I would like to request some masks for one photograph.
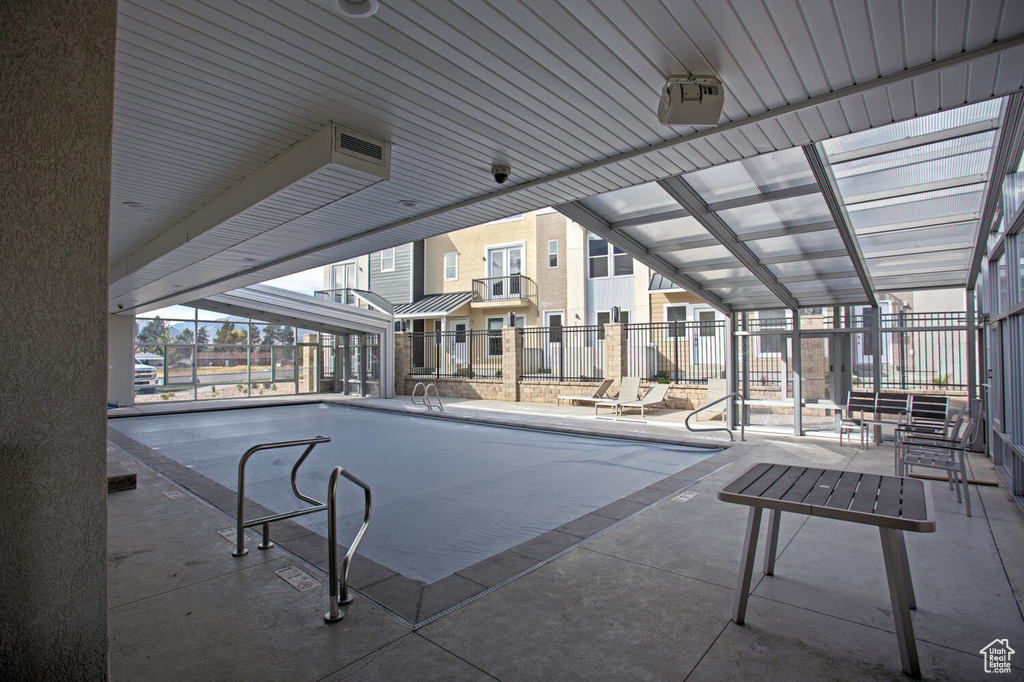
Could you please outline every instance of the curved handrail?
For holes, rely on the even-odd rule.
[[[371,492],[369,487],[359,479],[338,465],[331,473],[328,485],[328,533],[329,555],[329,579],[330,611],[323,616],[328,623],[340,621],[344,616],[340,609],[340,605],[351,603],[352,598],[349,594],[347,577],[352,558],[368,526],[371,510]],[[364,519],[362,525],[348,549],[342,561],[340,579],[338,575],[337,556],[337,508],[336,495],[339,476],[342,476],[364,489]]]
[[[745,405],[745,400],[741,393],[730,393],[712,402],[702,406],[691,412],[686,418],[684,422],[687,429],[692,432],[699,432],[724,431],[729,434],[731,443],[735,441],[733,430],[727,427],[697,428],[692,427],[689,420],[695,415],[712,407],[717,404],[727,400],[738,398],[741,404],[740,425],[741,441],[745,441],[744,421]]]
[[[425,401],[427,399],[428,409],[430,409],[429,397],[429,393],[431,388],[433,389],[434,395],[437,401],[437,406],[439,411],[443,412],[444,410],[440,395],[436,386],[433,382],[427,385],[425,392]]]
[[[244,556],[248,551],[244,545],[245,539],[243,530],[247,527],[262,524],[264,528],[263,533],[263,540],[259,546],[260,549],[268,549],[274,545],[270,540],[269,529],[270,522],[325,509],[325,504],[303,494],[297,488],[297,471],[316,445],[331,441],[330,437],[319,435],[314,438],[280,442],[258,444],[248,449],[239,461],[238,470],[236,525],[236,549],[233,553],[234,556]],[[299,499],[318,506],[293,512],[260,518],[246,523],[244,519],[245,481],[245,467],[249,459],[257,452],[264,450],[298,446],[308,446],[292,467],[290,479],[293,492]]]
[[[434,406],[430,399],[430,389],[432,388],[437,401],[436,405],[441,412],[445,411],[437,388],[434,383],[425,384],[422,382],[417,382],[414,386],[410,399],[413,404],[426,406],[428,410],[432,410]],[[423,396],[421,401],[417,401],[418,391],[422,386],[423,390]]]

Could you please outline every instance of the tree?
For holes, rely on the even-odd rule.
[[[281,332],[276,336],[279,343],[285,345],[293,345],[295,341],[294,332],[294,327],[286,326],[281,328]]]
[[[169,326],[157,316],[151,320],[137,333],[137,340],[141,345],[167,343],[171,343],[171,330]]]
[[[249,331],[249,341],[248,341],[250,345],[260,345],[260,333],[259,326],[255,324],[248,325]]]
[[[246,334],[244,330],[236,330],[234,322],[229,321],[225,321],[218,330],[215,335],[213,340],[215,344],[222,344],[239,345],[246,343]]]
[[[209,343],[209,335],[207,330],[204,325],[199,325],[196,336],[196,345],[204,345]]]
[[[191,329],[185,327],[182,332],[178,334],[175,340],[176,343],[185,344],[193,344],[195,341],[195,335]]]

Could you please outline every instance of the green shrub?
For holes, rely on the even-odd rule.
[[[173,393],[169,392],[166,392],[159,395],[162,400],[167,400],[173,397]]]
[[[671,383],[670,376],[668,371],[659,371],[657,374],[657,383],[662,384],[667,384]]]

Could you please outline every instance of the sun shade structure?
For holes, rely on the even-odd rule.
[[[971,105],[832,139],[694,171],[560,205],[559,210],[656,269],[667,279],[693,292],[724,312],[783,307],[790,309],[876,303],[878,291],[966,287],[981,226],[990,179],[1001,182],[1009,166],[996,167],[996,158],[1021,158],[1003,150],[1020,149],[1019,109],[1022,98],[1018,95]]]
[[[926,281],[893,268],[887,229],[911,203],[935,208],[937,219],[976,213],[986,174],[984,140],[999,137],[1002,114],[990,100],[1020,91],[1024,70],[1024,14],[1013,1],[908,5],[897,3],[635,3],[624,0],[573,3],[387,1],[370,18],[346,19],[330,2],[262,5],[125,1],[119,4],[112,148],[109,311],[137,314],[544,206],[584,207],[612,227],[613,241],[722,310],[871,301],[870,289]],[[311,142],[328,124],[343,127],[353,152],[390,157],[386,172],[353,174],[341,164],[307,165],[268,194],[244,191],[262,174]],[[656,108],[668,75],[712,73],[723,81],[725,102],[719,126],[703,128],[661,125]],[[911,122],[906,134],[926,140],[947,121],[930,128],[914,123],[936,112],[955,118],[962,135],[935,140],[948,162],[926,149],[897,149],[905,134],[872,138],[892,122]],[[875,196],[892,185],[881,166],[865,176],[874,162],[919,170],[896,185],[917,195]],[[511,181],[498,186],[489,171],[494,164],[511,165]],[[840,150],[825,143],[853,132],[865,139]],[[878,228],[860,255],[843,244]],[[832,170],[833,178],[807,161],[811,150]],[[988,101],[984,112],[958,112],[957,106]],[[891,151],[859,158],[858,152],[889,143]],[[933,254],[927,267],[948,272],[948,262]],[[199,226],[194,225],[223,203],[230,207]],[[601,220],[580,220],[600,234]]]

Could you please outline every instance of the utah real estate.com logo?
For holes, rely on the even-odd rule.
[[[984,647],[980,652],[984,659],[984,673],[1011,673],[1011,668],[1010,658],[1016,652],[1009,645],[1008,639],[996,639]]]

